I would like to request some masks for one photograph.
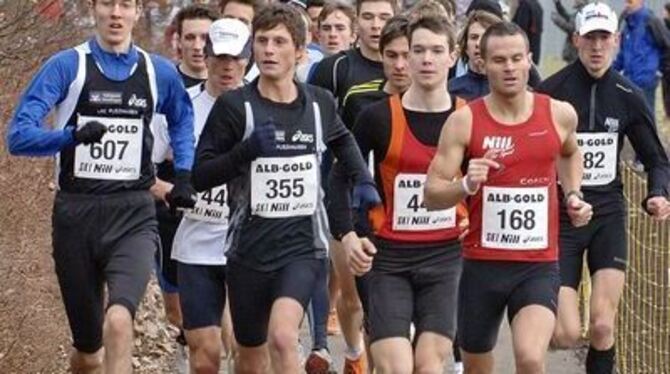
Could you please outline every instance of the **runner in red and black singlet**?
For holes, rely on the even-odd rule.
[[[482,38],[481,54],[492,92],[450,116],[441,136],[437,154],[430,166],[425,191],[425,202],[429,209],[443,209],[456,205],[467,197],[470,225],[464,241],[464,259],[458,299],[458,337],[463,353],[466,372],[493,373],[493,351],[503,314],[506,308],[512,332],[517,372],[543,372],[546,353],[555,323],[556,304],[559,281],[557,259],[558,243],[558,207],[556,171],[566,194],[566,203],[573,226],[582,226],[590,220],[592,213],[590,205],[581,200],[582,162],[575,137],[576,113],[569,104],[528,92],[526,87],[531,63],[525,34],[515,24],[505,22],[490,26]],[[467,174],[462,179],[458,177],[463,161],[467,161]]]
[[[369,106],[359,115],[353,131],[363,155],[373,152],[376,183],[384,204],[373,209],[370,215],[373,230],[369,233],[364,223],[357,230],[360,236],[368,237],[374,244],[366,254],[358,244],[347,209],[330,210],[334,236],[341,237],[352,271],[358,275],[368,272],[367,316],[373,361],[378,372],[442,372],[455,334],[457,288],[461,270],[461,247],[459,238],[467,221],[464,207],[428,212],[423,203],[423,189],[429,164],[436,152],[441,130],[446,120],[464,101],[448,94],[446,84],[448,69],[453,63],[454,37],[447,21],[440,17],[424,17],[409,25],[410,52],[408,58],[412,83],[404,96],[393,95]],[[337,188],[332,194],[338,208],[348,195],[346,189]],[[339,165],[335,167],[334,178],[339,179],[343,172]],[[417,330],[413,341],[409,340],[412,322]]]

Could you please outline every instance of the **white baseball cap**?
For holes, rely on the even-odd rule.
[[[251,55],[251,40],[249,27],[238,19],[230,18],[226,18],[215,21],[210,25],[206,49],[207,49],[207,54],[216,56],[225,55],[242,58],[249,58]]]
[[[618,19],[616,14],[607,4],[600,2],[596,2],[585,5],[576,15],[576,29],[579,35],[584,35],[590,32],[599,30],[614,33],[618,30]]]

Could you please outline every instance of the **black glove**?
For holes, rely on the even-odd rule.
[[[73,136],[76,142],[87,145],[95,143],[100,143],[103,136],[107,130],[106,126],[101,123],[97,121],[91,121],[84,124],[80,129],[73,131]]]
[[[276,149],[276,127],[272,119],[271,119],[266,122],[254,128],[254,130],[248,139],[248,148],[253,158],[270,154],[272,152]]]
[[[366,182],[355,185],[353,190],[352,205],[353,208],[367,211],[371,208],[381,203],[381,199],[377,190],[373,183],[367,183]]]
[[[193,208],[195,205],[197,197],[196,192],[191,183],[191,173],[186,171],[177,171],[174,180],[174,185],[171,191],[167,193],[165,198],[169,205],[172,213],[175,214],[178,207],[185,208]]]

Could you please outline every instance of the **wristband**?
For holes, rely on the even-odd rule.
[[[461,185],[463,190],[466,194],[471,196],[476,194],[477,193],[477,189],[473,190],[470,189],[467,182],[467,176],[466,176],[461,179]]]
[[[572,195],[576,195],[579,199],[583,201],[583,193],[580,191],[576,190],[572,190],[566,193],[565,192],[563,203],[564,201],[564,205],[567,205],[568,200]]]

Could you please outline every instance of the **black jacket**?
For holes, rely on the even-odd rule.
[[[573,105],[578,115],[578,132],[619,133],[617,148],[617,164],[620,159],[620,154],[623,144],[623,134],[627,137],[643,163],[648,174],[648,198],[652,196],[669,196],[670,168],[667,155],[662,146],[655,128],[654,116],[647,105],[643,94],[637,86],[611,68],[599,79],[593,78],[578,59],[547,79],[538,87],[538,91],[551,95],[555,99],[566,101]],[[592,204],[596,215],[608,213],[624,207],[623,192],[619,170],[617,170],[616,178],[608,184],[600,186],[582,187],[586,201]]]

